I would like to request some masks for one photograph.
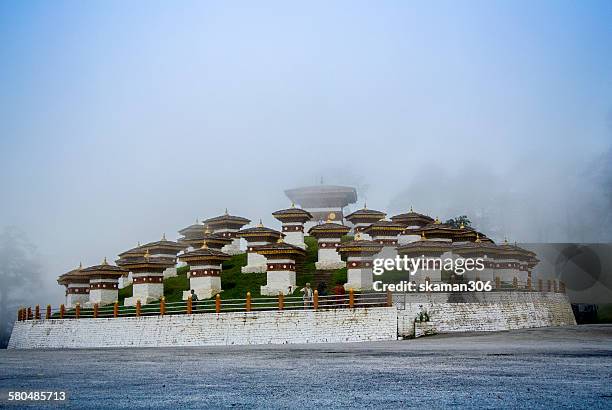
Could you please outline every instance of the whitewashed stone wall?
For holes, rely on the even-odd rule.
[[[417,335],[422,334],[482,331],[498,331],[524,328],[571,325],[576,324],[569,300],[566,294],[558,293],[524,292],[483,292],[470,294],[471,300],[465,303],[448,303],[448,294],[427,294],[409,295],[405,304],[403,295],[394,295],[394,303],[398,308],[398,335],[404,337],[412,337],[414,333],[414,319],[420,311],[420,304],[429,313],[430,321],[419,325]]]
[[[58,348],[139,347],[230,345],[356,342],[366,341],[397,340],[397,315],[395,307],[385,308],[292,311],[242,312],[140,317],[58,320],[39,320],[16,322],[8,347],[13,349]]]

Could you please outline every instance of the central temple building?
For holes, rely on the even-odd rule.
[[[321,185],[316,185],[285,190],[285,194],[293,203],[297,204],[312,215],[312,219],[304,224],[306,232],[313,226],[321,223],[324,221],[329,221],[335,223],[344,224],[344,208],[349,205],[357,202],[357,193],[354,187],[319,184]]]

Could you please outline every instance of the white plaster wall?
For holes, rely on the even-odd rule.
[[[267,280],[265,285],[260,287],[260,294],[268,296],[276,296],[280,293],[287,295],[292,293],[296,287],[296,271],[268,271],[266,274]],[[286,260],[274,260],[274,263],[285,263],[292,264],[296,262],[288,259]]]
[[[312,343],[330,343],[393,340],[397,339],[397,317],[395,307],[387,308],[370,308],[321,310],[214,313],[187,315],[149,316],[126,318],[102,318],[37,320],[16,322],[8,345],[10,349],[58,348],[141,347],[192,346]]]

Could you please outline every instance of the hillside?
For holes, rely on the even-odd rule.
[[[241,272],[241,267],[246,265],[247,254],[240,254],[233,257],[223,264],[221,279],[223,291],[220,295],[222,299],[245,298],[247,292],[251,292],[252,297],[260,297],[260,287],[266,284],[266,273],[250,273],[246,274]],[[305,241],[307,245],[307,255],[297,273],[297,284],[299,289],[308,282],[313,282],[318,249],[316,239],[306,236]],[[164,280],[164,292],[167,302],[177,302],[182,300],[182,292],[189,289],[189,281],[186,275],[189,269],[188,265],[178,269],[178,276],[170,278]],[[332,287],[337,281],[346,282],[346,269],[340,269],[332,273],[330,283]],[[122,306],[124,299],[132,295],[132,285],[119,290],[119,302]],[[342,240],[348,240],[352,237],[347,237]],[[295,294],[300,294],[297,289]]]

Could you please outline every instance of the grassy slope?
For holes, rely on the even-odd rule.
[[[240,271],[242,266],[246,265],[247,257],[245,253],[233,257],[228,261],[224,263],[221,278],[223,291],[220,295],[222,299],[246,298],[246,292],[251,292],[252,297],[260,297],[260,287],[266,284],[266,273],[251,273],[245,274]],[[189,268],[185,266],[177,269],[178,276],[164,280],[164,292],[167,302],[177,302],[182,300],[182,292],[189,289],[189,281],[185,275]],[[311,237],[306,237],[305,241],[307,245],[307,255],[303,263],[303,268],[297,275],[296,279],[299,290],[307,282],[313,282],[315,269],[315,263],[317,259],[317,240]],[[346,269],[339,269],[332,274],[331,286],[337,281],[346,282]],[[123,306],[123,300],[132,295],[132,285],[119,290],[119,303]],[[349,236],[342,240],[351,240]],[[295,294],[301,294],[297,289]]]

